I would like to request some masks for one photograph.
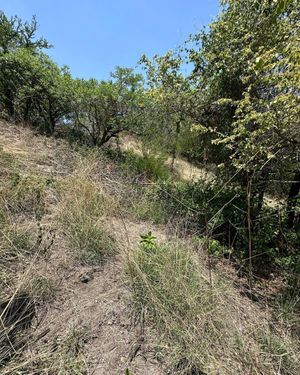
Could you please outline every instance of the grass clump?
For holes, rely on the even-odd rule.
[[[81,375],[88,372],[86,361],[84,355],[84,346],[88,337],[88,331],[84,328],[73,328],[64,336],[55,338],[46,346],[41,347],[40,350],[34,352],[29,356],[24,355],[21,357],[16,356],[15,360],[13,360],[6,366],[2,368],[0,367],[1,374],[6,375],[23,375],[32,374],[55,375],[64,375],[68,374],[77,375]]]
[[[2,261],[12,261],[17,259],[21,257],[25,257],[28,255],[32,254],[35,249],[36,240],[33,234],[33,229],[30,225],[25,227],[14,225],[10,225],[3,228],[0,232],[0,252]]]
[[[55,298],[57,294],[58,290],[58,288],[55,282],[51,279],[45,276],[41,275],[39,276],[33,277],[30,281],[28,287],[28,292],[35,301],[38,301],[39,305],[41,303],[47,303],[52,302]]]
[[[113,253],[115,246],[115,242],[106,225],[105,214],[109,208],[109,203],[104,195],[99,189],[96,183],[95,183],[85,175],[81,174],[71,178],[63,183],[61,193],[61,207],[59,212],[58,219],[68,240],[69,246],[76,254],[76,257],[84,264],[92,265],[102,263],[107,256]]]
[[[128,211],[132,212],[135,217],[142,220],[148,220],[155,224],[161,224],[166,222],[170,218],[167,213],[162,204],[160,204],[158,196],[159,192],[156,186],[148,187],[145,188],[140,186],[137,186],[134,192],[133,199],[129,202],[124,201],[124,207],[129,203],[128,207]]]
[[[50,178],[46,178],[38,175],[22,175],[18,173],[13,173],[8,178],[4,187],[1,192],[3,201],[7,210],[12,214],[25,215],[35,215],[38,220],[43,216],[45,208],[45,196],[46,188],[52,185],[54,181]]]
[[[221,373],[226,374],[262,374],[267,375],[284,374],[295,375],[299,373],[299,364],[289,338],[282,337],[271,331],[267,322],[255,309],[249,310],[244,306],[240,296],[236,294],[232,287],[220,279],[215,279],[213,286],[209,282],[207,272],[201,264],[197,255],[184,244],[178,243],[172,243],[157,245],[152,235],[148,234],[142,238],[140,246],[128,256],[126,270],[132,291],[135,310],[138,314],[145,310],[161,336],[161,344],[167,351],[171,359],[170,364],[171,372],[184,375]],[[276,342],[282,342],[280,348],[266,343],[271,341]],[[287,355],[289,360],[278,361],[278,357]],[[262,340],[261,331],[269,341]]]
[[[172,175],[170,168],[166,163],[166,158],[164,155],[160,154],[155,155],[148,152],[141,154],[136,153],[132,149],[122,153],[118,152],[110,152],[111,156],[117,161],[121,169],[133,176],[137,176],[151,180],[167,180],[171,179]]]

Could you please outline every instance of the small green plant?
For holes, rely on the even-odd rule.
[[[140,243],[142,247],[146,250],[151,250],[155,249],[156,245],[156,237],[153,236],[151,231],[148,232],[148,233],[144,235],[140,235],[141,238]]]

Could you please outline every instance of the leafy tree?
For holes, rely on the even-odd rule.
[[[20,48],[0,56],[0,96],[2,105],[0,106],[2,114],[19,121],[24,121],[40,127],[49,133],[53,133],[56,124],[69,112],[68,97],[68,89],[71,78],[67,68],[59,68],[46,54],[40,53],[32,55],[30,50],[24,48]]]
[[[4,13],[5,12],[0,11],[0,53],[7,53],[18,48],[26,48],[32,52],[36,52],[42,49],[51,47],[49,43],[42,37],[40,38],[36,38],[36,33],[38,28],[38,24],[35,16],[33,16],[31,22],[23,22],[19,17],[15,16],[9,19]]]
[[[252,180],[251,198],[257,202],[255,215],[259,214],[262,207],[263,199],[270,177],[279,177],[277,171],[280,166],[280,171],[295,170],[295,178],[299,167],[299,161],[297,156],[299,152],[299,77],[299,28],[295,25],[299,24],[300,7],[297,1],[235,1],[227,0],[222,2],[224,10],[219,19],[212,24],[209,32],[196,35],[194,39],[197,45],[201,44],[201,49],[191,48],[189,52],[191,60],[194,64],[193,78],[202,92],[202,101],[207,105],[200,115],[204,121],[204,126],[212,135],[211,144],[223,147],[228,156],[223,166],[228,169],[232,168],[232,174],[238,173],[238,178],[246,186]]]
[[[146,132],[149,139],[163,147],[172,154],[172,158],[173,164],[177,154],[180,150],[181,140],[184,133],[189,127],[191,120],[191,111],[193,96],[193,92],[189,82],[182,72],[182,65],[183,61],[181,55],[171,51],[163,56],[155,56],[152,60],[143,55],[140,61],[146,71],[147,77],[148,89],[146,92],[147,100],[146,102],[145,121],[147,128]]]
[[[112,75],[112,80],[98,82],[97,80],[93,79],[87,81],[83,80],[76,80],[72,109],[74,114],[74,126],[77,131],[86,134],[91,142],[95,146],[101,146],[117,135],[126,130],[134,130],[138,125],[138,109],[142,102],[142,76],[133,73],[132,69],[118,67]]]

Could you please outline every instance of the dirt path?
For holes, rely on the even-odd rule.
[[[37,334],[49,329],[49,332],[43,342],[48,343],[73,331],[84,333],[85,346],[83,351],[85,359],[89,369],[89,374],[100,375],[108,375],[125,374],[127,367],[133,375],[164,375],[163,367],[155,358],[152,345],[151,332],[145,326],[146,336],[142,334],[140,325],[134,323],[131,307],[130,292],[126,286],[124,270],[124,264],[126,257],[126,252],[131,250],[137,244],[140,234],[152,230],[160,241],[165,238],[165,234],[157,227],[141,223],[112,218],[110,224],[113,232],[118,234],[117,239],[120,251],[116,256],[108,260],[102,268],[75,266],[70,266],[69,263],[61,253],[63,249],[58,250],[57,243],[50,259],[46,262],[49,273],[56,272],[59,276],[62,287],[60,294],[54,303],[50,305],[39,326]]]
[[[211,180],[215,177],[213,173],[203,168],[200,168],[185,160],[181,158],[176,158],[174,162],[174,168],[178,175],[182,180],[189,181],[196,181],[200,179],[203,180]],[[121,150],[126,151],[131,151],[140,156],[144,155],[143,154],[142,149],[142,144],[138,140],[131,136],[126,136],[120,139],[119,144]],[[166,162],[167,165],[171,166],[173,158],[169,157]]]

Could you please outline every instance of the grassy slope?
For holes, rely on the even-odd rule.
[[[19,356],[14,356],[1,370],[3,374],[31,373],[58,374],[125,374],[126,367],[134,374],[163,374],[170,368],[172,373],[198,374],[201,370],[208,374],[299,374],[299,366],[296,359],[296,341],[289,332],[289,327],[279,322],[265,306],[253,303],[217,270],[213,271],[213,287],[209,283],[205,254],[188,239],[180,240],[164,228],[136,218],[136,214],[141,211],[143,205],[152,205],[146,198],[137,197],[130,179],[119,173],[116,165],[106,157],[93,151],[74,151],[63,141],[33,135],[30,130],[16,127],[10,124],[0,123],[1,213],[2,226],[1,239],[0,297],[3,302],[17,291],[25,292],[36,304],[36,314],[30,329],[19,331],[16,342],[7,343],[7,332],[2,331],[1,344],[9,354],[12,346],[18,351],[17,343],[22,343],[21,335],[26,334],[26,344]],[[151,231],[157,236],[156,245],[150,249],[138,245],[140,235]],[[140,324],[133,325],[133,315]]]

